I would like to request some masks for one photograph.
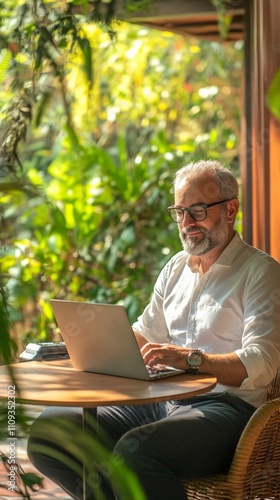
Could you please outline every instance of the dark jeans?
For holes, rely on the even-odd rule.
[[[230,465],[239,437],[255,408],[238,398],[225,394],[198,396],[184,401],[125,407],[99,407],[98,412],[98,421],[101,428],[106,430],[111,439],[111,448],[121,461],[125,462],[136,474],[145,492],[147,500],[186,500],[186,495],[179,478],[193,478],[226,472]],[[47,408],[32,425],[28,446],[29,458],[38,470],[58,484],[75,499],[82,499],[82,483],[80,477],[61,461],[48,457],[42,451],[35,450],[36,446],[45,444],[49,441],[46,436],[39,437],[41,423],[50,418],[55,426],[55,418],[72,419],[81,423],[81,410],[76,408]],[[100,483],[106,500],[116,498],[107,481],[103,478]],[[107,467],[103,462],[100,467],[101,474]],[[95,498],[94,493],[89,493],[87,499]]]

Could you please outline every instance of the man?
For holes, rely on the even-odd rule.
[[[217,162],[201,161],[187,165],[177,172],[174,185],[175,204],[168,208],[171,218],[177,223],[183,250],[174,256],[164,268],[157,279],[151,301],[133,327],[146,364],[152,366],[161,364],[197,372],[208,373],[217,377],[218,385],[208,394],[181,401],[131,407],[99,408],[98,415],[100,425],[111,437],[115,454],[128,464],[138,477],[148,500],[185,500],[186,496],[180,480],[225,472],[229,467],[239,438],[248,420],[256,408],[265,401],[267,388],[280,365],[280,264],[268,255],[244,243],[233,227],[238,210],[238,185],[234,176]],[[36,467],[59,484],[75,498],[81,498],[77,492],[77,478],[62,464],[34,451],[35,439],[31,430],[28,453]],[[75,414],[73,410],[48,410],[33,425],[38,429],[41,419],[52,418],[55,413],[69,418]],[[106,499],[116,498],[104,479],[101,484]]]

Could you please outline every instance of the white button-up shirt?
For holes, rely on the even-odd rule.
[[[162,270],[156,282],[151,301],[137,321],[133,324],[133,328],[144,336],[149,342],[170,343],[191,348],[200,348],[206,352],[215,354],[235,352],[246,367],[248,376],[239,387],[230,387],[217,384],[214,392],[226,391],[242,398],[255,406],[259,406],[265,401],[267,388],[280,365],[280,264],[269,255],[246,244],[237,233],[218,259],[204,275],[192,271],[188,264],[189,255],[184,251],[177,253]]]

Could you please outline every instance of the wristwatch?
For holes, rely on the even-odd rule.
[[[203,360],[202,355],[202,351],[199,349],[194,349],[188,354],[187,358],[187,362],[188,366],[187,373],[196,374],[198,373],[198,369],[202,364]]]

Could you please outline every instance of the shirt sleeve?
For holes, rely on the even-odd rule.
[[[245,366],[247,371],[248,376],[243,382],[240,389],[247,390],[251,390],[260,387],[269,385],[280,365],[280,264],[271,259],[267,266],[261,266],[261,268],[250,281],[244,296],[244,326],[242,348],[235,351]]]

